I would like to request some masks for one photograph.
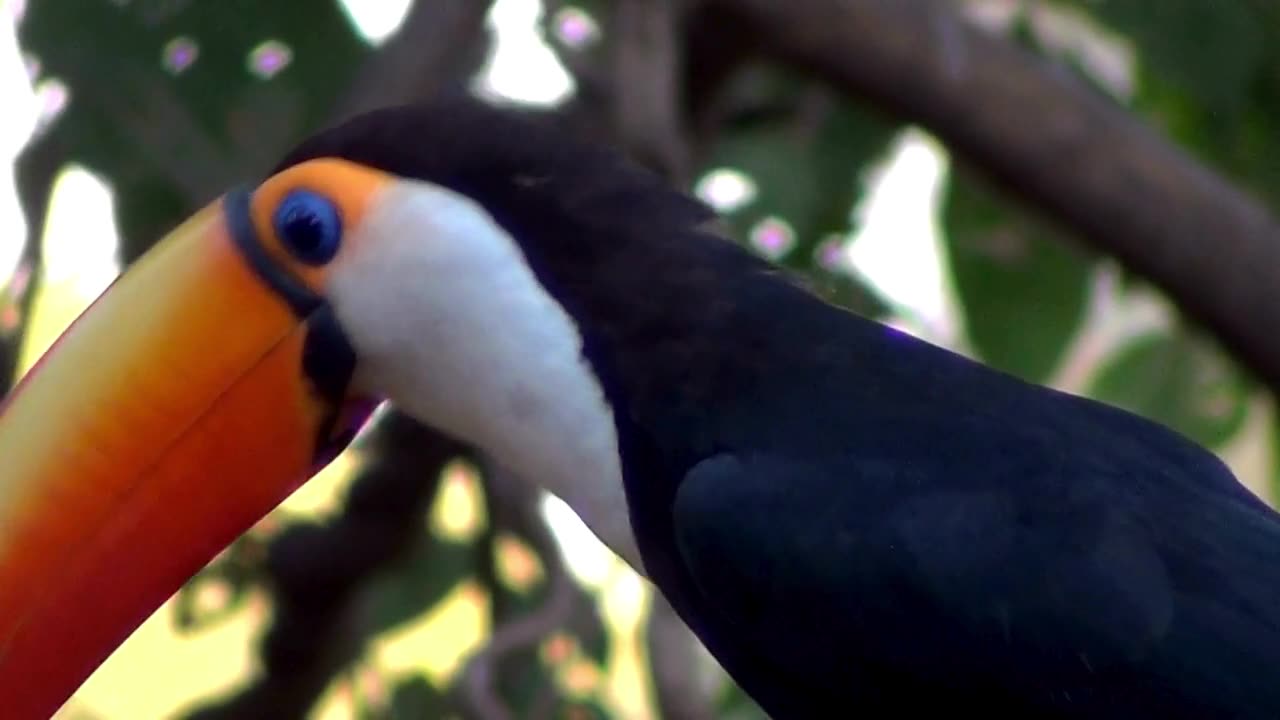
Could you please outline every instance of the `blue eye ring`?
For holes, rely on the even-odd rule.
[[[342,236],[342,220],[336,205],[323,195],[307,190],[292,190],[278,205],[272,217],[272,222],[276,236],[288,251],[301,262],[315,266],[327,264],[337,254]]]

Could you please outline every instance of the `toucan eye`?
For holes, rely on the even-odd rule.
[[[323,265],[332,259],[338,251],[342,232],[342,224],[338,210],[330,200],[314,192],[303,190],[295,190],[288,194],[277,208],[273,217],[274,228],[277,236],[287,249],[302,262],[312,265]]]

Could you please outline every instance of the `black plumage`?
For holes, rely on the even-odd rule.
[[[1009,710],[1029,718],[1280,718],[1280,517],[1241,485],[1214,455],[1167,429],[1118,409],[1022,381],[826,303],[711,229],[711,211],[611,152],[562,135],[550,114],[495,109],[471,100],[452,99],[367,114],[304,142],[280,167],[323,155],[340,157],[448,187],[478,200],[519,243],[539,279],[579,323],[590,360],[615,411],[631,518],[649,576],[730,672],[776,719]]]

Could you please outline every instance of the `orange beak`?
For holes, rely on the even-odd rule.
[[[69,328],[0,408],[0,703],[5,719],[48,719],[81,683],[138,625],[208,561],[322,467],[345,446],[374,405],[347,395],[346,384],[354,368],[354,356],[325,301],[271,266],[248,221],[247,194],[235,192],[200,211],[136,263]]]

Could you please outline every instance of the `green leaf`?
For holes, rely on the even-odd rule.
[[[866,188],[861,177],[869,165],[883,156],[900,128],[852,101],[839,101],[819,128],[813,142],[807,149],[811,159],[813,176],[820,191],[814,199],[814,212],[807,222],[800,222],[799,226],[806,235],[804,248],[811,253],[821,239],[832,233],[845,233],[851,229],[851,213]]]
[[[726,676],[725,685],[718,703],[717,716],[726,720],[769,720],[769,717],[750,696],[745,693],[732,679]]]
[[[731,167],[750,175],[757,185],[757,196],[753,201],[727,216],[735,233],[744,240],[755,224],[768,217],[783,218],[794,228],[799,242],[792,257],[801,257],[806,247],[811,251],[827,234],[849,232],[851,210],[863,191],[858,178],[863,169],[885,149],[895,129],[855,105],[843,103],[829,109],[816,129],[808,127],[789,115],[728,130],[715,145],[706,164],[706,168]]]
[[[1156,5],[1145,0],[1059,0],[1093,15],[1102,25],[1122,35],[1135,49],[1136,89],[1133,105],[1144,117],[1198,157],[1246,184],[1251,190],[1280,207],[1280,163],[1275,162],[1274,138],[1280,133],[1280,74],[1273,71],[1280,63],[1280,6],[1269,0],[1243,0],[1228,3],[1205,0],[1174,0]]]
[[[1033,382],[1046,382],[1063,357],[1086,315],[1092,260],[1036,218],[1008,203],[966,174],[953,174],[944,193],[943,208],[945,244],[972,345],[987,363]]]
[[[1074,4],[1093,13],[1100,21],[1132,39],[1140,51],[1141,83],[1140,91],[1155,79],[1193,97],[1198,105],[1213,113],[1230,115],[1240,111],[1250,85],[1264,68],[1263,63],[1268,31],[1247,1],[1221,2],[1201,0],[1161,0],[1157,6],[1147,0],[1077,0]]]
[[[604,623],[598,605],[592,601],[588,606],[574,616],[570,623],[569,629],[577,640],[585,656],[591,659],[598,665],[602,667],[607,665],[611,648],[611,635]],[[595,600],[588,594],[587,599]]]
[[[448,697],[443,693],[427,678],[419,673],[411,672],[395,677],[386,677],[378,670],[372,669],[360,672],[363,678],[368,673],[374,673],[383,686],[392,686],[388,697],[366,698],[363,683],[352,681],[354,688],[355,714],[356,720],[419,720],[427,718],[447,718],[454,709]]]
[[[328,120],[334,102],[370,51],[337,3],[302,0],[191,2],[148,0],[85,3],[78,0],[43,0],[28,5],[19,29],[19,45],[39,63],[41,79],[57,78],[69,88],[69,102],[44,138],[66,148],[69,158],[104,176],[118,192],[117,216],[126,238],[126,262],[156,239],[157,228],[169,228],[228,186],[263,173],[288,146]],[[275,74],[264,73],[263,47],[283,50],[265,58],[289,61]]]
[[[1172,334],[1148,333],[1127,343],[1101,367],[1087,390],[1089,396],[1132,411],[1161,423],[1210,448],[1221,446],[1240,429],[1246,417],[1249,387],[1247,381],[1230,360],[1208,341],[1187,331]]]
[[[811,167],[806,167],[801,138],[784,123],[774,122],[763,126],[755,126],[729,132],[715,147],[708,167],[730,167],[747,174],[756,183],[756,197],[751,202],[728,214],[727,218],[736,237],[745,242],[754,226],[767,217],[781,217],[800,230],[806,219],[815,213],[819,188]]]
[[[725,215],[731,232],[739,241],[753,247],[752,234],[766,222],[777,223],[778,231],[790,235],[789,249],[781,255],[762,254],[812,279],[815,289],[837,302],[870,315],[883,309],[857,277],[832,271],[821,263],[823,245],[834,236],[846,236],[852,229],[851,212],[865,189],[860,178],[864,170],[885,151],[898,127],[850,102],[843,101],[813,112],[818,116],[817,124],[795,112],[787,114],[771,113],[727,130],[713,146],[704,169],[733,168],[750,176],[756,185],[755,199]]]
[[[608,720],[611,716],[607,709],[598,701],[591,699],[576,699],[563,701],[554,716],[559,720]]]
[[[398,681],[392,693],[388,720],[417,720],[425,718],[444,718],[452,708],[446,696],[426,678],[418,674],[411,674]]]
[[[517,650],[504,656],[499,665],[497,676],[497,685],[500,695],[516,717],[525,717],[531,714],[530,710],[551,694],[558,698],[560,691],[552,670],[541,657],[540,645]]]
[[[380,576],[369,588],[368,611],[373,623],[372,633],[381,633],[413,620],[440,602],[457,586],[472,575],[474,568],[474,546],[444,539],[425,531],[409,553]]]
[[[120,244],[120,258],[127,266],[139,257],[178,222],[190,212],[191,206],[180,190],[166,179],[156,175],[133,179],[124,179],[114,188],[113,199]]]

